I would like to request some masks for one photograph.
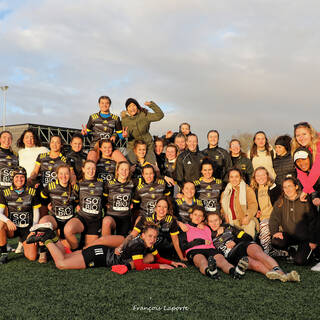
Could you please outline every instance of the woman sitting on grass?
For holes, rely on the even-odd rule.
[[[229,262],[235,265],[241,261],[245,256],[248,260],[248,269],[256,271],[266,275],[267,278],[274,280],[278,279],[283,282],[290,281],[300,281],[300,275],[295,271],[285,274],[274,259],[263,252],[262,248],[252,240],[251,236],[243,231],[227,224],[222,224],[222,220],[219,214],[215,213],[209,213],[208,218],[207,216],[208,225],[212,231],[213,244],[217,248],[218,252],[222,253],[227,260]]]
[[[243,258],[238,261],[238,265],[235,267],[228,262],[221,253],[218,252],[212,242],[210,227],[203,225],[205,218],[205,212],[203,207],[197,206],[194,207],[190,216],[191,222],[185,225],[189,228],[187,232],[181,232],[179,236],[182,249],[185,250],[187,259],[197,267],[202,274],[216,280],[220,279],[217,268],[218,267],[235,279],[240,279],[244,275],[248,265],[248,261],[246,257]]]
[[[316,220],[317,214],[314,209],[313,205],[308,202],[302,201],[300,199],[300,191],[297,181],[293,178],[285,178],[282,185],[283,191],[283,195],[275,204],[269,220],[269,227],[272,238],[272,246],[277,249],[288,251],[294,263],[298,265],[305,265],[310,259],[312,252],[317,246],[317,230],[315,230],[313,224]],[[298,248],[291,247],[295,245]]]
[[[103,236],[96,240],[89,246],[82,250],[78,250],[71,253],[65,253],[65,249],[53,230],[51,223],[37,225],[34,229],[35,234],[29,238],[29,243],[42,242],[46,245],[54,261],[57,268],[62,270],[71,269],[82,269],[96,267],[114,267],[113,271],[120,273],[124,273],[133,269],[139,270],[160,269],[173,269],[176,267],[187,267],[182,263],[169,260],[162,258],[154,247],[156,241],[158,236],[158,229],[156,225],[152,224],[145,225],[140,237],[137,237],[128,242],[119,255],[115,254],[114,248],[119,246],[124,240],[123,236],[115,235]]]

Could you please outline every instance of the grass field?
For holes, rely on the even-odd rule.
[[[263,275],[248,271],[244,279],[236,281],[221,273],[222,277],[221,281],[215,281],[203,276],[191,265],[188,269],[162,270],[156,270],[139,272],[133,271],[121,276],[113,273],[103,268],[80,270],[61,271],[56,269],[52,261],[45,265],[27,261],[22,255],[10,253],[10,263],[0,266],[1,292],[0,319],[151,319],[267,319],[320,319],[320,306],[319,302],[320,292],[320,273],[311,272],[309,267],[294,267],[301,275],[302,282],[298,283],[284,283],[269,280]],[[286,270],[290,270],[294,266],[284,263],[280,265]]]

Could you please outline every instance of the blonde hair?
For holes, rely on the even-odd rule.
[[[127,165],[129,169],[129,174],[126,180],[126,184],[129,180],[130,182],[131,176],[130,167],[130,163],[127,161],[121,161],[117,163],[115,173],[115,179],[117,180],[119,175],[118,171],[119,171],[120,166],[123,164]]]
[[[266,185],[270,186],[271,185],[273,184],[273,180],[272,180],[268,171],[265,167],[261,166],[258,166],[254,171],[251,180],[250,185],[253,190],[258,190],[259,186],[255,178],[256,172],[260,170],[264,170],[266,173],[267,177],[267,181]]]
[[[311,149],[313,161],[314,163],[317,151],[317,144],[319,141],[319,137],[317,131],[307,122],[301,122],[295,125],[294,126],[294,137],[292,138],[291,147],[291,152],[292,156],[293,156],[297,148],[301,147],[301,143],[300,145],[296,138],[296,130],[299,128],[304,128],[308,130],[309,130],[311,137],[311,141],[310,145],[305,146],[308,147],[312,148]]]

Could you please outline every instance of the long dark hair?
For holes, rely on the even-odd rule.
[[[30,128],[25,130],[24,130],[22,134],[17,141],[16,146],[21,149],[26,147],[23,141],[26,133],[31,133],[33,136],[34,141],[34,145],[37,147],[40,147],[41,145],[41,141],[39,137],[35,131],[35,130]]]
[[[172,217],[173,215],[173,205],[171,200],[170,197],[166,196],[164,196],[160,197],[156,202],[156,206],[160,201],[166,201],[166,202],[168,206],[168,210],[167,214],[171,215]]]

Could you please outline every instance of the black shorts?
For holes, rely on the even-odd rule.
[[[59,238],[61,239],[65,239],[64,230],[64,228],[67,222],[72,219],[73,218],[71,218],[67,220],[59,220],[55,215],[51,215],[55,220],[57,224],[57,228],[59,231]]]
[[[82,232],[83,234],[94,235],[100,235],[101,229],[101,219],[88,219],[82,216],[78,215],[76,215],[76,219],[77,218],[81,221],[84,226],[84,231]]]
[[[111,248],[106,246],[100,245],[96,245],[87,248],[82,251],[82,255],[83,255],[86,266],[86,267],[90,268],[97,267],[111,267],[112,265],[121,264],[121,258],[114,253],[114,248]]]
[[[193,263],[193,259],[195,255],[200,254],[204,255],[207,259],[211,256],[214,256],[220,253],[215,249],[213,248],[210,249],[193,249],[188,252],[186,256],[189,262]]]
[[[237,264],[242,257],[247,256],[247,249],[250,244],[257,244],[253,241],[244,241],[239,243],[229,252],[229,253],[226,259],[228,260],[228,262],[234,265],[238,265]]]
[[[105,216],[109,216],[113,218],[116,224],[115,234],[124,236],[128,235],[130,230],[132,229],[131,216],[118,216],[108,215],[108,214]]]
[[[27,238],[30,232],[30,227],[32,226],[27,226],[29,227],[20,228],[22,227],[17,227],[17,230],[14,231],[14,236],[12,237],[19,237],[21,242],[24,242]]]

